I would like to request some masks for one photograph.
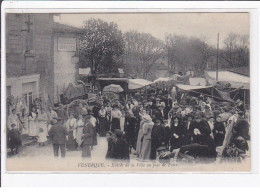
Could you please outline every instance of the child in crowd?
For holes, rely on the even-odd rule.
[[[47,140],[46,134],[45,134],[43,129],[41,128],[39,129],[38,142],[40,147],[43,146],[45,146],[45,143]]]
[[[18,154],[18,150],[21,145],[22,145],[21,136],[21,135],[18,129],[17,128],[16,124],[12,123],[14,124],[11,124],[11,128],[8,132],[8,140],[9,146],[11,150],[12,155],[17,154]],[[14,151],[15,149],[15,153]]]

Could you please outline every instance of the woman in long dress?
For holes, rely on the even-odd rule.
[[[48,136],[48,131],[47,124],[48,120],[47,111],[46,113],[45,108],[41,108],[38,114],[37,120],[38,122],[38,130],[37,128],[38,132],[41,127],[43,130],[43,134],[47,136],[46,137]]]
[[[68,131],[68,135],[67,148],[69,151],[73,151],[76,150],[77,146],[76,139],[77,123],[77,121],[74,117],[74,115],[75,114],[71,113],[69,114],[69,118],[66,124],[66,127]]]
[[[77,126],[76,141],[79,148],[82,144],[82,140],[83,142],[82,137],[83,133],[83,129],[85,125],[83,118],[81,114],[79,114],[78,117],[79,118],[77,122]]]
[[[140,155],[141,151],[142,144],[143,132],[142,128],[144,123],[144,122],[143,118],[140,122],[140,125],[137,138],[136,149],[136,154],[139,155]]]
[[[29,133],[28,135],[32,137],[37,137],[39,133],[39,130],[37,124],[38,126],[38,123],[36,119],[37,119],[37,114],[34,107],[33,107],[31,112],[30,113],[28,117],[29,123]]]
[[[99,133],[100,137],[105,137],[108,130],[108,125],[107,116],[107,112],[105,108],[103,107],[105,106],[101,106],[101,108],[98,113],[99,115],[100,129]]]
[[[141,150],[139,157],[140,160],[148,160],[150,159],[151,151],[151,137],[152,129],[154,125],[153,121],[152,123],[152,118],[148,115],[144,115],[146,116],[143,116],[144,123],[142,128],[143,134],[143,139],[142,143]]]
[[[184,127],[182,123],[178,117],[175,117],[174,116],[173,121],[171,128],[171,132],[170,145],[171,146],[170,150],[172,153],[173,149],[175,149],[179,148],[183,145],[184,141],[184,137],[183,139],[184,133]]]
[[[111,131],[114,132],[116,128],[117,129],[121,129],[120,124],[120,120],[122,116],[122,114],[120,110],[119,110],[117,105],[115,105],[111,113],[111,119],[112,117],[111,126]]]

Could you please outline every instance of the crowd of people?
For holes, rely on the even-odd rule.
[[[177,149],[181,149],[195,157],[211,158],[214,159],[217,157],[217,147],[222,146],[227,139],[227,133],[230,133],[228,126],[232,123],[232,135],[224,152],[223,155],[229,157],[234,157],[239,153],[244,153],[248,150],[249,130],[249,114],[239,99],[237,103],[217,101],[206,95],[192,95],[178,91],[174,85],[168,86],[158,84],[146,90],[142,90],[129,94],[124,102],[117,99],[112,100],[104,97],[99,101],[90,106],[83,105],[82,103],[77,104],[74,110],[67,113],[62,103],[56,108],[49,106],[47,111],[43,106],[33,106],[28,114],[28,135],[36,138],[40,146],[44,146],[46,142],[51,141],[53,145],[54,155],[58,157],[59,149],[61,150],[61,156],[65,157],[65,151],[82,150],[82,157],[91,157],[91,150],[93,150],[93,146],[98,145],[97,136],[106,137],[108,145],[108,149],[105,158],[112,159],[129,160],[132,152],[140,161],[153,160],[157,160],[159,151],[167,151],[172,152]],[[8,116],[7,123],[9,131],[8,140],[12,153],[18,152],[18,148],[21,144],[21,140],[19,128],[21,122],[16,113],[16,109],[12,109],[12,113]]]

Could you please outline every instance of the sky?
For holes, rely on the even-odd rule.
[[[165,40],[165,35],[170,34],[183,35],[196,37],[206,39],[210,45],[217,45],[217,34],[220,33],[220,48],[224,46],[223,42],[226,37],[231,33],[235,33],[241,35],[249,34],[249,13],[104,13],[100,14],[92,13],[94,14],[88,13],[90,14],[60,14],[60,16],[54,16],[54,21],[70,25],[77,27],[82,27],[84,22],[85,21],[91,18],[101,19],[108,22],[114,22],[118,24],[118,28],[123,32],[126,32],[131,30],[135,30],[139,32],[149,33],[158,39]]]

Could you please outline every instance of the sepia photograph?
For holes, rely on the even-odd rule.
[[[250,12],[151,12],[45,13],[5,13],[5,102],[6,128],[2,134],[6,140],[5,167],[7,172],[108,172],[169,173],[182,172],[251,172],[250,87]]]

